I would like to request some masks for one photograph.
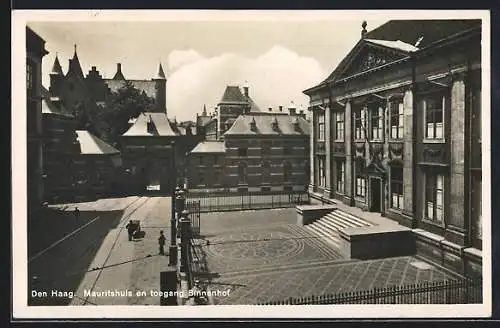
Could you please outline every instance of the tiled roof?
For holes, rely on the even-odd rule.
[[[424,37],[420,43],[419,48],[425,47],[436,41],[443,39],[452,35],[481,25],[481,20],[390,20],[390,21],[371,31],[366,34],[365,38],[369,39],[388,40],[400,40],[403,42],[414,45],[419,38]]]
[[[240,115],[229,129],[225,132],[224,136],[231,135],[309,135],[309,123],[303,118],[298,116],[266,114],[262,114],[258,115]],[[278,124],[278,130],[273,130],[273,123],[275,120]],[[251,130],[251,125],[252,121],[255,121],[255,129]],[[298,129],[295,128],[295,121],[298,125]]]
[[[146,112],[139,115],[133,124],[122,136],[174,136],[178,135],[172,128],[171,124],[167,117],[166,113],[158,113]],[[148,120],[150,120],[151,124],[149,131],[148,129]]]
[[[155,98],[157,93],[156,86],[156,82],[149,80],[126,80],[129,82],[137,89],[145,92],[148,97]],[[122,80],[104,79],[111,92],[116,92],[125,85],[126,81]]]
[[[77,130],[77,139],[80,144],[81,154],[99,154],[103,155],[108,154],[108,155],[113,154],[119,154],[120,152],[116,149],[102,140],[98,138],[89,132],[85,130]]]
[[[42,86],[41,88],[42,102],[42,114],[50,114],[68,117],[69,118],[74,118],[74,116],[66,109],[58,97],[51,97],[49,92],[46,88]]]
[[[400,50],[406,52],[414,52],[418,50],[419,48],[414,46],[414,45],[406,43],[400,40],[394,41],[383,40],[371,39],[365,39],[365,41],[384,46],[385,47],[392,48],[398,50]]]
[[[216,141],[204,141],[199,143],[195,146],[195,148],[189,153],[224,153],[225,151],[225,146],[224,142]]]

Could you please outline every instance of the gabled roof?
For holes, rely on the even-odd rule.
[[[42,106],[42,114],[49,114],[67,117],[70,118],[74,118],[74,116],[67,110],[58,97],[51,97],[49,91],[45,87],[41,86]]]
[[[122,136],[177,136],[178,134],[173,130],[170,122],[166,114],[167,113],[160,113],[146,112],[140,114],[132,125]],[[148,130],[148,122],[152,123],[151,124]]]
[[[313,90],[320,88],[337,79],[356,56],[364,45],[368,44],[372,44],[394,50],[409,54],[420,50],[436,42],[461,32],[467,30],[481,26],[481,20],[392,20],[371,31],[366,33],[364,39],[360,39],[347,55],[341,61],[334,70],[327,78],[317,85],[304,91],[307,94]]]
[[[225,146],[224,142],[218,141],[204,141],[197,144],[190,153],[194,154],[197,153],[225,153]]]
[[[224,134],[225,136],[230,135],[310,135],[309,127],[309,123],[302,117],[295,115],[278,115],[262,113],[258,115],[240,115],[233,124]],[[273,127],[273,122],[277,122],[278,129],[274,130]],[[255,122],[255,129],[252,130],[251,126],[251,122]],[[298,129],[295,128],[295,121],[298,125]]]
[[[77,139],[80,144],[81,154],[94,155],[104,155],[119,154],[120,152],[115,148],[95,136],[89,132],[85,130],[76,130],[77,135]]]

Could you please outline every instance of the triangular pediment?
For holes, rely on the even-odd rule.
[[[403,58],[407,56],[403,51],[379,45],[367,41],[358,45],[348,56],[352,57],[344,64],[346,64],[339,76],[340,79],[370,70],[387,64]]]

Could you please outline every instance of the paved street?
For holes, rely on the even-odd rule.
[[[197,241],[201,264],[201,270],[195,274],[207,284],[211,290],[230,290],[229,295],[214,298],[215,304],[251,304],[294,297],[349,291],[446,279],[448,274],[436,268],[410,257],[365,261],[343,259],[339,252],[320,238],[312,236],[307,230],[296,225],[296,209],[275,209],[270,210],[215,213],[201,213],[201,239]],[[100,214],[98,219],[91,223],[91,215],[80,224],[82,229],[29,262],[30,275],[36,275],[40,278],[35,290],[75,291],[74,298],[35,298],[31,304],[112,305],[159,305],[159,297],[150,293],[159,290],[160,271],[168,265],[168,256],[159,256],[157,240],[160,230],[164,229],[168,247],[170,232],[170,197],[137,197],[119,200],[104,200],[90,204],[78,204],[79,208]],[[129,242],[124,227],[129,219],[139,219],[145,235],[140,239]],[[68,212],[67,220],[75,220]],[[69,205],[66,210],[73,211]]]

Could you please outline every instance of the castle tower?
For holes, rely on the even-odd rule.
[[[49,90],[51,94],[55,96],[59,96],[60,92],[61,85],[63,82],[64,78],[64,74],[62,70],[62,68],[59,61],[57,53],[56,54],[56,55],[52,69],[50,73],[49,72],[50,80],[50,85]]]
[[[74,53],[73,58],[69,60],[68,75],[72,75],[77,76],[83,79],[84,75],[81,66],[77,53],[77,46],[75,43],[74,48]]]
[[[167,112],[166,103],[166,83],[167,81],[166,76],[162,67],[161,62],[159,65],[158,71],[156,75],[152,80],[155,82],[156,94],[155,105],[156,103],[156,109],[155,107],[156,112],[160,112],[165,113]]]

